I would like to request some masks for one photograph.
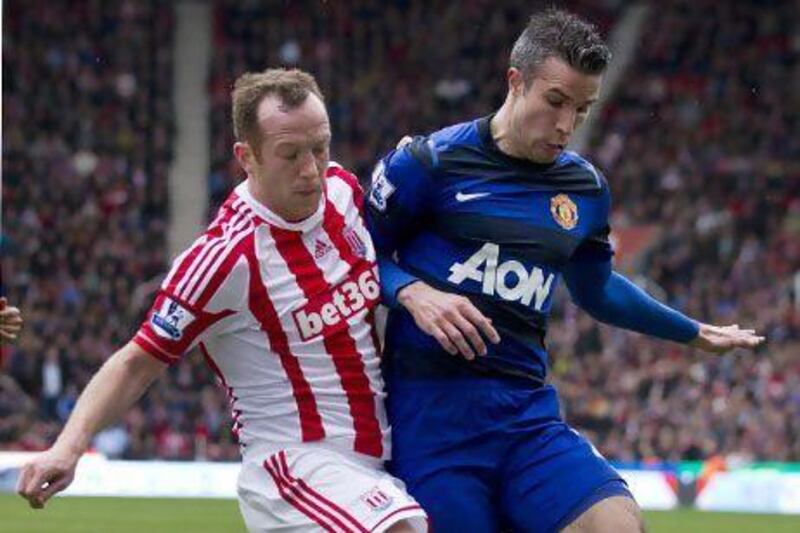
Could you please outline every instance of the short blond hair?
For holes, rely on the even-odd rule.
[[[281,110],[290,110],[302,105],[310,94],[314,94],[324,102],[324,97],[314,77],[310,74],[298,69],[271,68],[261,72],[248,72],[242,75],[236,80],[232,94],[232,113],[234,133],[237,140],[253,145],[257,144],[260,138],[258,124],[258,108],[264,97],[275,96],[279,99]]]

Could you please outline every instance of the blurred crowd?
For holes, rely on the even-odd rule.
[[[23,309],[26,325],[18,346],[3,347],[0,389],[0,446],[39,450],[51,443],[91,375],[110,354],[130,338],[147,297],[147,286],[163,274],[168,262],[165,241],[168,209],[167,182],[173,139],[172,92],[174,13],[168,2],[130,0],[111,3],[100,0],[30,0],[5,2],[3,13],[3,188],[2,289],[9,302]],[[126,418],[128,452],[139,455],[164,453],[167,431],[159,432],[167,402],[156,393]]]
[[[672,305],[709,323],[751,326],[768,337],[768,345],[754,353],[736,352],[721,358],[598,326],[584,315],[566,307],[552,327],[551,346],[555,353],[554,378],[559,385],[568,420],[591,435],[598,448],[609,457],[631,460],[697,459],[719,454],[743,460],[800,461],[800,299],[796,293],[800,276],[800,94],[800,13],[795,2],[717,2],[675,1],[650,13],[636,59],[603,114],[592,143],[591,157],[609,177],[615,209],[612,227],[621,235],[636,235],[632,228],[647,228],[650,239],[625,267],[650,283],[650,288]]]
[[[262,70],[268,66],[297,66],[314,73],[327,100],[333,132],[332,157],[347,166],[363,180],[369,177],[377,159],[406,134],[432,131],[446,125],[484,114],[501,103],[505,95],[505,71],[511,46],[533,9],[549,6],[550,2],[471,0],[452,2],[446,0],[418,1],[347,0],[342,2],[298,1],[293,2],[217,0],[214,18],[214,53],[210,76],[212,146],[211,207],[219,205],[242,175],[230,152],[234,137],[230,123],[230,91],[236,77],[247,70]],[[607,30],[613,21],[621,0],[577,0],[564,3]]]
[[[547,334],[554,382],[560,389],[566,419],[588,435],[608,458],[635,461],[695,459],[721,454],[746,460],[800,460],[800,316],[792,285],[800,269],[800,137],[800,93],[800,13],[790,1],[724,3],[685,0],[660,3],[647,19],[634,61],[602,113],[586,154],[606,173],[612,188],[619,268],[660,298],[705,322],[753,326],[770,339],[759,352],[717,357],[599,325],[561,296]],[[13,2],[6,6],[3,103],[3,293],[25,313],[26,329],[18,346],[3,348],[0,379],[0,448],[41,449],[51,442],[94,369],[133,333],[166,266],[167,169],[172,156],[172,46],[174,15],[167,4],[153,0],[107,4],[99,1]],[[511,45],[533,7],[532,2],[351,0],[346,2],[217,0],[214,4],[213,53],[209,76],[212,140],[209,185],[212,206],[218,205],[243,175],[231,156],[230,89],[239,73],[277,65],[298,66],[315,73],[327,98],[334,134],[332,157],[367,179],[376,159],[406,133],[422,133],[492,111],[505,95],[504,73]],[[111,456],[237,459],[224,393],[216,389],[201,357],[194,354],[173,368],[120,423],[100,434],[94,446]],[[565,3],[594,22],[608,35],[622,10],[623,1]]]

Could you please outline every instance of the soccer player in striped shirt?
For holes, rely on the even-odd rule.
[[[701,324],[656,301],[612,269],[608,220],[610,209],[609,184],[591,163],[564,148],[598,94],[609,52],[593,28],[573,15],[554,10],[535,14],[512,50],[506,101],[496,114],[457,124],[415,140],[385,157],[374,171],[367,218],[380,259],[384,302],[391,306],[386,335],[386,378],[393,439],[393,471],[427,510],[437,531],[599,531],[632,532],[641,528],[638,508],[622,478],[591,445],[561,419],[557,392],[547,381],[548,356],[544,341],[553,295],[562,275],[575,302],[600,321],[718,353],[736,347],[753,348],[765,340],[750,330]]]
[[[234,153],[248,177],[229,197],[205,233],[174,261],[148,316],[131,342],[112,356],[89,383],[55,445],[23,468],[17,490],[35,507],[42,507],[47,499],[71,483],[77,462],[95,433],[123,413],[164,370],[196,346],[229,394],[244,461],[237,487],[241,511],[250,531],[270,531],[279,527],[299,531],[414,531],[427,529],[425,513],[398,481],[383,471],[383,461],[389,457],[389,439],[373,314],[380,296],[375,251],[362,219],[363,197],[355,176],[329,160],[330,127],[323,97],[313,77],[300,71],[275,69],[238,78],[233,94]]]

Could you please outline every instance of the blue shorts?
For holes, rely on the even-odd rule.
[[[560,418],[557,391],[548,385],[538,387],[511,385],[504,380],[472,378],[441,380],[390,380],[388,405],[393,437],[391,472],[406,483],[409,491],[427,511],[434,532],[488,532],[506,530],[517,532],[550,532],[562,529],[595,503],[612,495],[632,497],[624,481],[591,444]]]

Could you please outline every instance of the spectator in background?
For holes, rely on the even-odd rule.
[[[0,341],[16,341],[22,329],[23,321],[21,311],[16,307],[8,305],[7,298],[1,296],[0,301]]]
[[[57,407],[60,396],[64,387],[63,380],[63,374],[60,363],[58,349],[52,347],[47,349],[41,371],[42,386],[41,390],[42,406],[42,415],[48,419],[53,419],[57,418]]]

